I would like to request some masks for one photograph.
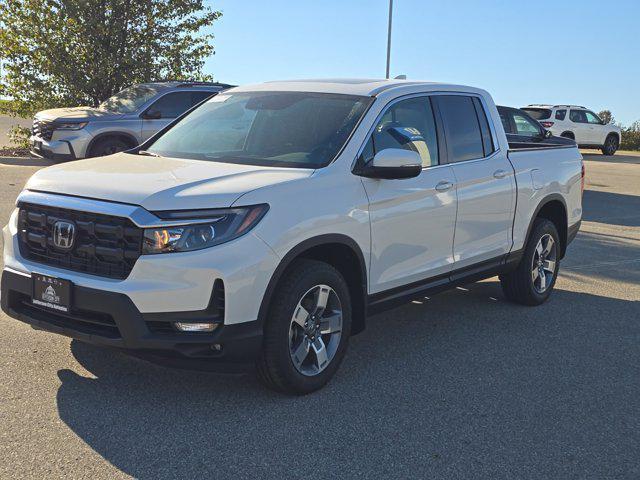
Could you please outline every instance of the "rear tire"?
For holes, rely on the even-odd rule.
[[[110,155],[133,148],[130,144],[121,138],[117,137],[107,137],[97,141],[91,148],[89,153],[89,157],[97,157]]]
[[[556,227],[552,222],[544,218],[536,218],[522,258],[516,269],[508,274],[504,274],[499,277],[504,294],[511,301],[525,305],[534,306],[544,303],[551,294],[555,284],[560,263],[560,253],[561,245]]]
[[[615,154],[619,146],[619,141],[617,135],[613,134],[607,135],[607,137],[603,146],[601,150],[603,155],[607,156],[611,156]]]
[[[571,139],[575,141],[575,135],[571,132],[563,132],[560,136],[562,137]]]
[[[316,260],[302,259],[295,262],[288,270],[275,292],[264,327],[263,351],[256,364],[259,378],[269,388],[288,394],[301,395],[308,394],[324,386],[336,372],[346,352],[351,329],[351,302],[348,285],[340,273],[330,265]]]

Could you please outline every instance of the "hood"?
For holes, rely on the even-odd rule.
[[[30,190],[70,195],[138,205],[150,211],[163,210],[179,210],[229,207],[243,194],[258,188],[278,183],[307,178],[314,172],[310,169],[300,169],[243,165],[196,160],[143,156],[124,153],[70,162],[52,166],[41,170],[32,176],[25,187]]]
[[[38,112],[35,117],[40,120],[45,120],[52,121],[62,119],[69,121],[75,120],[80,121],[85,121],[111,119],[122,117],[122,114],[96,108],[92,107],[74,107],[72,108],[60,108],[45,110]]]

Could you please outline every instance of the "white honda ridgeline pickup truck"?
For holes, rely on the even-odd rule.
[[[584,172],[581,155],[574,145],[510,150],[494,101],[486,91],[465,86],[394,80],[331,80],[278,82],[229,89],[192,109],[140,146],[125,153],[62,164],[40,170],[28,182],[4,231],[4,270],[2,276],[2,309],[9,315],[40,329],[173,365],[201,368],[223,363],[228,368],[254,364],[266,385],[286,393],[303,394],[319,389],[335,374],[345,354],[350,336],[363,330],[368,315],[444,289],[498,275],[507,299],[526,305],[541,305],[552,292],[561,260],[580,226]]]

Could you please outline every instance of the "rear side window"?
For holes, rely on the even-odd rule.
[[[523,108],[522,110],[524,111],[536,120],[540,121],[541,120],[550,119],[552,111],[550,109],[538,108]]]
[[[451,162],[459,162],[467,160],[482,158],[484,154],[483,140],[477,114],[471,97],[458,95],[444,95],[436,97],[442,118],[447,137],[447,145],[449,160]]]
[[[493,141],[486,114],[481,102],[478,97],[472,97],[473,102],[480,125],[483,143],[484,157],[488,156],[494,152],[494,148]]]
[[[575,123],[587,123],[587,118],[584,110],[571,110],[570,113],[570,120]]]
[[[561,121],[565,119],[567,110],[565,109],[559,109],[561,110],[557,110],[555,114],[555,119],[559,120]]]
[[[374,130],[371,138],[367,143],[362,155],[365,160],[369,160],[379,151],[390,148],[400,148],[415,151],[420,154],[423,167],[433,166],[439,164],[437,135],[433,112],[429,97],[416,97],[395,103],[385,112]]]

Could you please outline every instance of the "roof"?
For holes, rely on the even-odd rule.
[[[480,90],[464,86],[431,82],[396,79],[307,79],[300,80],[276,81],[242,86],[234,88],[233,92],[278,91],[292,91],[326,93],[344,94],[364,96],[375,96],[385,91],[407,87],[423,86],[425,91],[431,91],[443,90],[450,91],[459,89],[463,91],[480,92]]]
[[[142,85],[149,85],[157,87],[170,88],[198,87],[202,87],[209,88],[214,87],[222,89],[226,89],[234,86],[232,85],[216,82],[193,81],[183,80],[166,80],[162,81],[150,82],[139,84]]]
[[[532,107],[537,108],[562,108],[560,107],[567,108],[574,108],[585,109],[587,108],[583,106],[564,104],[553,105],[549,104],[530,104],[525,107],[521,107],[524,108]]]

